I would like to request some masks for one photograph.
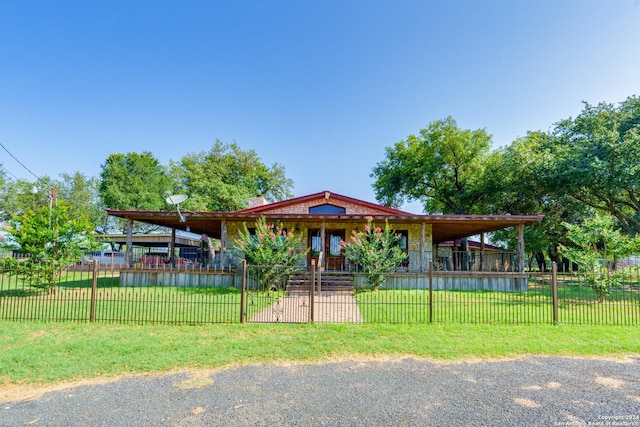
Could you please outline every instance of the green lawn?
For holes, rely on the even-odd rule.
[[[363,319],[368,323],[387,323],[422,324],[431,322],[494,323],[553,323],[553,308],[550,282],[536,278],[530,282],[526,291],[519,292],[434,290],[431,303],[429,291],[424,289],[384,290],[356,293],[356,300]],[[97,322],[150,324],[154,323],[202,324],[207,323],[240,323],[240,290],[230,287],[119,287],[117,276],[106,270],[98,279],[95,310],[95,318]],[[27,286],[14,277],[0,276],[0,320],[56,320],[89,321],[91,302],[91,279],[88,273],[74,272],[64,277],[53,294]],[[562,280],[558,292],[558,323],[628,324],[640,325],[640,293],[637,283],[627,284],[612,290],[606,302],[599,303],[594,292],[574,281]],[[247,294],[246,303],[247,319],[274,303],[284,292],[264,292],[252,291]]]
[[[155,323],[199,324],[208,323],[229,323],[240,322],[241,293],[239,289],[228,287],[125,287],[99,286],[95,296],[95,321],[100,322],[125,323],[130,322],[142,324]],[[59,286],[53,294],[34,289],[26,288],[20,290],[6,291],[4,295],[0,295],[0,319],[17,320],[90,321],[91,289],[83,287],[71,287]],[[274,303],[283,294],[274,292],[251,292],[247,298],[246,311],[249,318]]]
[[[490,325],[464,324],[400,325],[378,324],[323,324],[230,324],[195,326],[82,323],[12,322],[0,321],[0,384],[52,383],[62,381],[184,369],[209,369],[257,363],[310,362],[331,361],[344,358],[382,358],[411,356],[443,361],[454,361],[483,358],[510,358],[525,355],[540,355],[598,357],[640,356],[640,335],[635,328],[615,326]]]
[[[117,275],[103,271],[98,281],[96,323],[87,323],[90,301],[91,280],[89,274],[72,273],[65,277],[52,295],[28,287],[13,276],[0,275],[0,318],[78,318],[78,322],[0,321],[0,387],[15,384],[44,384],[62,381],[184,369],[210,369],[254,363],[319,362],[347,358],[381,358],[413,356],[445,361],[485,358],[507,358],[532,355],[620,357],[629,356],[640,357],[640,334],[635,326],[605,326],[589,324],[595,321],[640,324],[640,303],[638,283],[628,283],[612,291],[606,303],[597,303],[591,290],[568,280],[562,280],[559,292],[560,326],[552,326],[551,290],[546,280],[531,280],[527,292],[434,291],[431,304],[428,290],[386,290],[356,293],[356,299],[365,321],[382,323],[352,324],[240,324],[240,292],[234,288],[158,287],[119,287]],[[247,318],[268,307],[282,296],[282,292],[250,292],[247,296]],[[188,326],[212,321],[223,323]],[[434,323],[428,324],[430,307]],[[161,324],[164,319],[179,325]],[[561,322],[586,324],[568,325]]]
[[[365,322],[378,323],[413,323],[440,322],[499,323],[553,323],[553,302],[550,287],[532,283],[526,292],[473,291],[433,291],[433,300],[431,304],[429,291],[420,289],[408,290],[381,290],[370,292],[357,292],[356,299]],[[640,301],[638,291],[631,289],[614,289],[605,303],[600,303],[592,290],[576,284],[565,284],[558,290],[558,323],[627,324],[640,326]]]

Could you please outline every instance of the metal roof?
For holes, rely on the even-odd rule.
[[[132,242],[133,246],[148,247],[167,247],[170,243],[172,238],[171,234],[155,233],[150,234],[132,234]],[[200,236],[192,236],[176,235],[175,240],[175,247],[197,247],[201,245]],[[98,235],[97,238],[108,243],[112,242],[118,244],[126,244],[127,240],[127,234],[108,234],[106,235]]]

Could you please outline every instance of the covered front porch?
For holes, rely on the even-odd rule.
[[[399,247],[406,255],[406,259],[397,269],[394,280],[402,287],[404,282],[422,283],[417,287],[424,289],[426,281],[445,273],[458,275],[455,286],[463,289],[470,280],[464,273],[524,274],[525,264],[524,226],[539,221],[543,216],[489,215],[432,215],[416,214],[326,191],[290,199],[271,203],[260,197],[252,198],[247,209],[231,212],[125,211],[109,210],[107,214],[127,220],[127,238],[126,265],[132,274],[147,275],[146,283],[161,283],[160,276],[191,283],[203,282],[183,276],[187,269],[192,274],[209,275],[212,271],[230,274],[241,272],[245,255],[239,250],[242,242],[237,241],[242,232],[246,238],[257,231],[256,223],[263,218],[266,224],[277,224],[278,229],[299,236],[291,250],[291,256],[300,255],[297,267],[303,270],[323,273],[340,272],[352,275],[355,290],[362,267],[346,261],[341,242],[348,240],[355,233],[361,234],[366,227],[389,227],[399,238]],[[156,271],[161,266],[163,271],[152,273],[153,266],[143,264],[134,266],[132,257],[133,225],[137,221],[171,229],[171,241],[168,249],[169,259],[162,265],[155,265]],[[185,264],[177,261],[175,246],[178,233],[191,233],[208,242],[211,249],[205,262]],[[485,233],[512,227],[517,238],[517,251],[513,253],[487,251]],[[473,252],[463,245],[456,245],[472,236],[479,236],[479,245]],[[490,289],[514,289],[521,285],[503,285],[494,281],[482,286]],[[184,267],[182,272],[176,272],[171,276],[164,276],[167,268]],[[503,281],[513,283],[512,277]]]
[[[496,216],[424,215],[402,216],[379,215],[372,218],[375,223],[384,224],[387,220],[392,228],[402,235],[402,249],[407,253],[407,261],[400,266],[398,272],[414,273],[427,272],[432,268],[438,271],[498,271],[525,272],[525,258],[524,225],[541,220],[542,216]],[[357,271],[357,267],[346,262],[340,248],[340,241],[346,239],[352,231],[365,226],[368,215],[301,215],[273,214],[267,215],[232,213],[189,213],[185,222],[174,212],[107,211],[111,215],[126,219],[128,226],[125,238],[126,250],[126,267],[133,267],[134,220],[167,227],[171,230],[168,246],[169,264],[175,266],[177,233],[189,233],[208,241],[214,240],[216,245],[211,245],[210,256],[204,264],[204,268],[216,270],[238,270],[243,256],[234,250],[237,233],[246,223],[249,228],[261,216],[266,217],[267,221],[277,221],[285,228],[304,235],[304,245],[295,250],[308,252],[301,266],[309,266],[314,259],[317,265],[326,270]],[[487,251],[485,247],[485,233],[509,227],[513,228],[518,240],[517,252],[505,252]],[[445,242],[455,242],[473,236],[480,236],[480,246],[473,251],[463,250],[459,247],[440,247]]]

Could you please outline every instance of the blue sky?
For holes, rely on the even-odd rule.
[[[151,151],[164,165],[191,152],[208,151],[216,138],[256,151],[265,164],[280,163],[294,182],[296,196],[326,190],[375,202],[370,171],[384,156],[384,148],[451,114],[464,129],[485,128],[493,137],[494,147],[505,146],[528,131],[550,129],[555,122],[580,113],[583,101],[617,103],[632,95],[640,95],[640,0],[422,1],[398,0],[194,1],[130,0],[88,1],[0,0],[0,142],[35,174],[52,176],[78,171],[96,177],[110,153]],[[0,163],[13,177],[35,179],[2,149]],[[419,213],[419,205],[405,207]]]

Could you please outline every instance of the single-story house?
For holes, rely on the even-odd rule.
[[[374,223],[383,227],[385,220],[402,238],[402,249],[407,252],[408,260],[401,271],[420,273],[428,271],[437,246],[441,244],[514,226],[518,234],[519,249],[517,257],[518,271],[524,271],[524,247],[523,226],[540,221],[543,215],[464,215],[416,214],[327,191],[321,192],[270,203],[261,196],[250,199],[248,208],[232,212],[196,212],[108,210],[107,214],[128,220],[127,247],[131,247],[133,241],[132,232],[133,221],[137,221],[171,228],[174,242],[176,230],[200,234],[204,238],[218,239],[220,246],[215,256],[215,265],[222,270],[238,268],[240,264],[238,254],[233,251],[235,238],[245,225],[251,228],[257,219],[263,216],[270,222],[278,222],[282,228],[304,235],[303,246],[296,250],[303,251],[309,250],[304,265],[310,265],[313,258],[317,258],[320,251],[324,254],[320,261],[325,270],[348,270],[350,267],[340,249],[340,241],[350,236],[353,230],[363,227],[371,216]]]

